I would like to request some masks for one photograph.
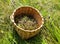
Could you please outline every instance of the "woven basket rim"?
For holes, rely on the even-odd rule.
[[[11,20],[17,28],[23,30],[23,31],[32,32],[39,30],[43,25],[44,24],[44,20],[42,15],[39,11],[39,10],[31,6],[21,6],[19,7],[15,9],[10,17]],[[37,29],[31,30],[26,30],[22,28],[19,27],[19,25],[18,27],[14,21],[14,17],[13,17],[15,12],[16,12],[17,9],[22,8],[23,7],[29,7],[36,10],[38,12],[42,19],[42,22],[41,27],[40,25]]]

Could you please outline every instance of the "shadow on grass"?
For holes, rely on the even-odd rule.
[[[21,39],[21,38],[14,29],[14,36],[17,43],[18,44],[42,44],[42,38],[41,33],[37,34],[36,36],[31,38],[27,40]]]

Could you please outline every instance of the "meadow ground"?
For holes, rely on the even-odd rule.
[[[0,0],[0,44],[60,44],[60,0]],[[12,23],[10,19],[10,16],[14,10],[15,9],[20,6],[25,6],[28,5],[34,7],[40,11],[44,19],[44,25],[41,29],[40,33],[34,37],[28,40],[24,40],[20,38],[22,37],[19,37],[19,36],[16,31],[15,32],[13,25],[12,27]]]

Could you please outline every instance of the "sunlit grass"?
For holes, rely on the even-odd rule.
[[[60,1],[60,0],[0,0],[0,44],[60,44],[60,3],[59,5]],[[20,6],[26,6],[26,5],[35,7],[36,8],[40,11],[44,19],[44,25],[41,29],[40,33],[36,36],[28,40],[24,40],[20,38],[22,37],[19,37],[19,36],[15,30],[15,28],[13,26],[11,21],[10,20],[10,15],[12,14],[13,10]]]

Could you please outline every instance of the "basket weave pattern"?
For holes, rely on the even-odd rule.
[[[38,10],[32,7],[19,7],[18,9],[14,10],[14,11],[10,18],[14,25],[16,29],[15,29],[20,36],[24,39],[26,39],[30,38],[34,36],[38,33],[40,32],[40,28],[41,28],[44,22],[42,15],[40,14]],[[20,13],[25,13],[25,14],[33,16],[37,22],[39,26],[39,28],[31,30],[25,30],[21,28],[19,28],[16,24],[14,20],[14,17],[18,15],[23,15]]]

